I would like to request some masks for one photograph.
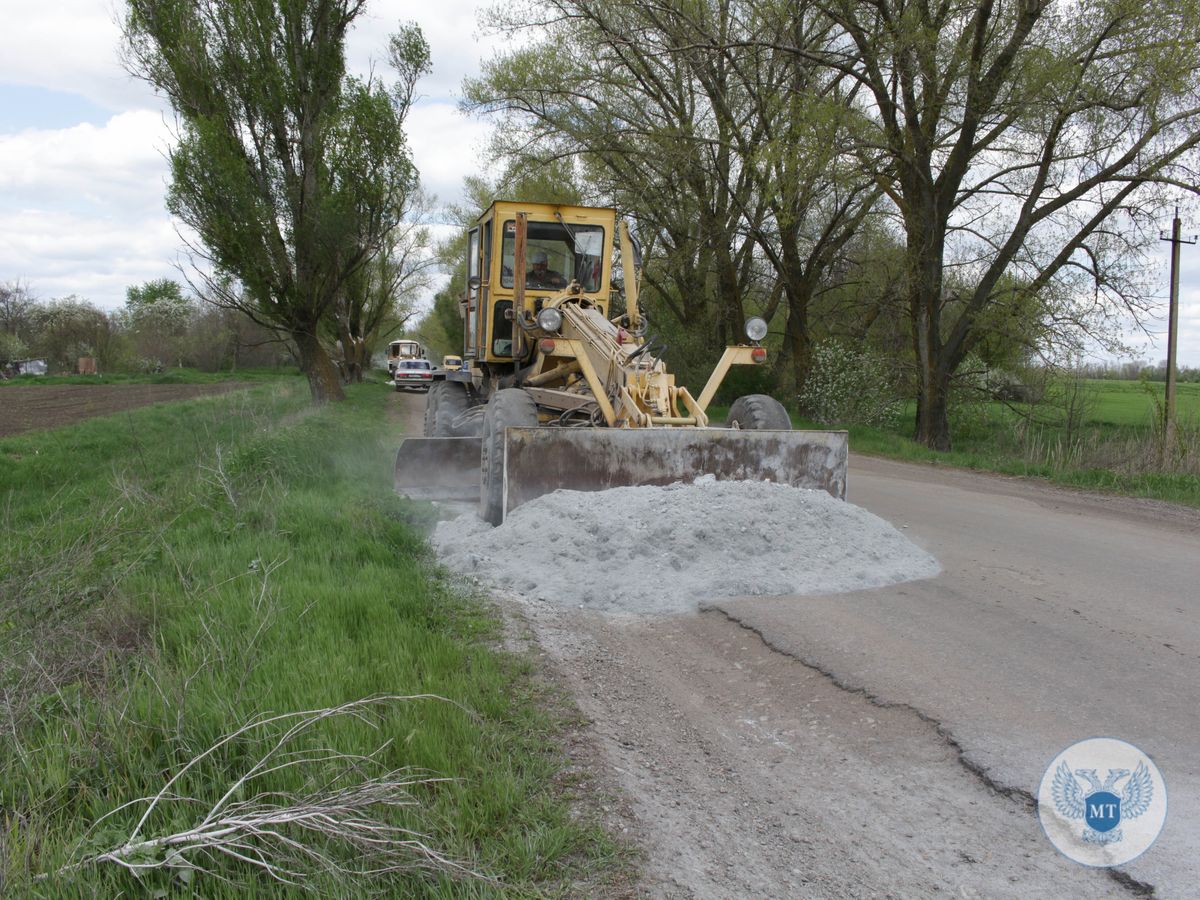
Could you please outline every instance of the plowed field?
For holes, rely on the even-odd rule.
[[[28,431],[60,427],[88,418],[107,415],[155,403],[183,400],[241,389],[249,385],[239,382],[179,385],[163,384],[70,385],[16,386],[0,388],[0,438]]]

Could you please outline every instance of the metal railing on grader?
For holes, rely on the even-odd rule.
[[[468,232],[467,290],[461,306],[465,328],[462,370],[440,372],[427,397],[425,437],[404,439],[397,455],[394,482],[399,493],[426,499],[478,499],[481,517],[496,525],[519,504],[556,489],[595,490],[619,486],[690,482],[704,474],[723,480],[767,480],[824,490],[841,499],[846,495],[847,437],[844,431],[793,431],[784,406],[767,395],[744,395],[732,404],[725,427],[711,427],[706,411],[732,365],[761,365],[766,359],[766,323],[755,317],[746,322],[748,344],[727,347],[698,397],[674,381],[653,338],[646,338],[646,318],[638,303],[639,251],[613,209],[497,201]],[[614,240],[619,240],[627,313],[608,318]]]

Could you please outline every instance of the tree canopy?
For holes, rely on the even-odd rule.
[[[128,0],[124,28],[127,65],[167,97],[178,116],[178,143],[170,152],[169,210],[198,237],[199,274],[208,297],[241,309],[259,322],[287,335],[296,347],[315,401],[342,397],[340,383],[320,339],[321,326],[358,271],[379,253],[401,221],[406,198],[418,183],[402,131],[416,82],[429,67],[429,49],[417,26],[402,27],[387,49],[399,81],[390,87],[374,76],[362,81],[346,73],[345,35],[365,6],[362,0]]]
[[[1070,4],[1038,0],[958,0],[934,5],[895,0],[710,0],[664,5],[621,0],[537,0],[499,12],[499,27],[527,38],[465,85],[465,106],[501,121],[495,151],[510,164],[574,160],[586,194],[634,215],[648,252],[646,295],[693,336],[727,342],[745,312],[783,313],[783,354],[794,366],[789,391],[801,385],[814,332],[841,333],[864,339],[871,328],[903,323],[918,407],[916,436],[933,448],[950,447],[946,400],[957,368],[971,355],[1008,360],[1083,335],[1103,340],[1114,316],[1144,317],[1152,299],[1144,260],[1169,194],[1197,190],[1197,146],[1200,141],[1200,4],[1091,0]],[[887,256],[886,276],[863,269]],[[837,323],[812,319],[812,310],[841,317]]]

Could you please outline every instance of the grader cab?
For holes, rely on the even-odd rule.
[[[397,455],[395,481],[398,492],[414,497],[479,499],[481,517],[496,525],[515,506],[555,489],[594,490],[624,485],[667,484],[711,474],[719,479],[768,480],[821,489],[844,499],[847,453],[845,432],[794,432],[784,407],[766,394],[741,397],[732,405],[725,427],[712,427],[706,412],[731,366],[764,364],[766,323],[756,317],[747,321],[747,343],[727,347],[699,395],[674,382],[638,302],[639,251],[613,209],[497,201],[468,233],[467,290],[462,302],[465,335],[462,368],[446,372],[430,389],[425,416],[425,437],[404,439]],[[623,270],[624,312],[612,315],[614,245],[619,246]]]

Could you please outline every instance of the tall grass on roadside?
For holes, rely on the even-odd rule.
[[[851,453],[878,455],[908,461],[948,465],[1012,475],[1046,478],[1053,483],[1175,502],[1200,507],[1200,432],[1193,428],[1179,429],[1177,450],[1164,470],[1159,457],[1161,442],[1150,428],[1138,433],[1125,428],[1086,427],[1071,440],[1056,428],[1033,428],[1022,431],[1011,422],[992,426],[986,435],[956,442],[953,451],[936,452],[896,432],[856,425],[848,426]],[[796,427],[820,427],[796,418]]]
[[[428,512],[393,495],[389,479],[396,436],[386,422],[387,391],[368,385],[350,390],[348,402],[313,412],[300,385],[290,381],[214,398],[162,405],[0,442],[0,510],[6,537],[0,556],[0,729],[0,893],[63,896],[115,895],[134,889],[235,897],[317,892],[338,896],[437,896],[539,891],[609,866],[614,849],[598,829],[577,821],[553,785],[560,763],[551,738],[557,725],[527,661],[491,649],[497,626],[493,612],[443,582],[417,526]],[[224,849],[208,844],[206,827],[232,810],[272,832],[242,832]],[[312,719],[275,757],[265,754],[305,710]],[[360,701],[369,704],[353,715],[322,715]],[[363,835],[389,835],[385,845],[359,841]],[[322,816],[338,827],[307,828]],[[428,697],[384,703],[382,697]]]

